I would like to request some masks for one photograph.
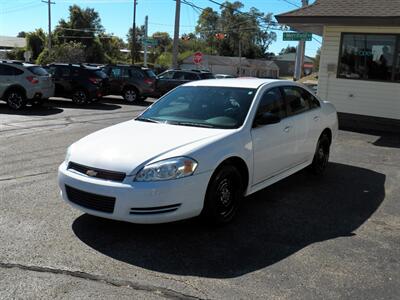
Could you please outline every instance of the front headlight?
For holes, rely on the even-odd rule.
[[[66,163],[68,164],[70,159],[71,153],[71,147],[68,147],[65,158],[64,162],[65,160],[65,164]]]
[[[133,180],[141,182],[150,181],[158,181],[176,179],[186,177],[192,175],[196,169],[198,164],[195,160],[185,157],[178,157],[161,161],[147,165],[139,171]]]

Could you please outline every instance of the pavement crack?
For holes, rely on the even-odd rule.
[[[42,172],[30,174],[19,176],[8,177],[0,178],[0,182],[7,181],[16,180],[31,177],[43,175],[54,173],[54,171],[45,171],[47,172]]]
[[[20,264],[14,263],[8,263],[0,262],[0,268],[7,269],[18,269],[23,270],[43,273],[47,273],[59,275],[64,275],[91,281],[104,283],[110,285],[117,287],[123,287],[146,292],[152,293],[163,296],[170,299],[178,299],[182,300],[191,299],[202,299],[197,297],[181,293],[171,289],[149,285],[145,285],[137,283],[127,280],[121,280],[108,278],[104,276],[92,274],[80,271],[74,271],[62,269],[58,269],[54,268]]]

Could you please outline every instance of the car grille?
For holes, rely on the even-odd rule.
[[[143,215],[156,214],[172,212],[177,210],[181,205],[182,204],[172,204],[174,205],[161,206],[157,207],[133,208],[130,209],[130,214],[133,215]]]
[[[109,213],[113,213],[115,204],[115,198],[111,197],[94,194],[79,190],[66,185],[65,187],[66,189],[67,197],[69,201],[85,208],[102,212]]]
[[[108,180],[113,181],[121,182],[125,179],[126,175],[125,173],[112,171],[105,170],[94,168],[89,167],[72,162],[69,162],[68,167],[68,169],[71,169],[83,174],[87,175],[91,177]],[[92,172],[92,175],[89,173]]]

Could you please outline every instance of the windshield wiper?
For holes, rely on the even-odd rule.
[[[136,120],[146,122],[156,123],[160,123],[160,122],[156,120],[151,118],[140,117],[135,119]]]
[[[214,126],[208,124],[200,123],[184,122],[174,122],[170,124],[177,125],[188,126],[199,127],[210,128],[214,128]]]

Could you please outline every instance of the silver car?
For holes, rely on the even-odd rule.
[[[48,72],[40,66],[32,64],[13,61],[0,61],[0,99],[6,101],[9,107],[16,110],[23,108],[28,103],[37,106],[41,105],[46,100],[54,95],[54,84],[52,79]]]

